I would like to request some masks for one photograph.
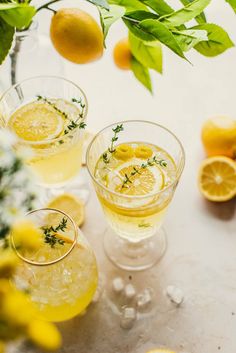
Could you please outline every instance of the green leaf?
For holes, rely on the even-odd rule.
[[[152,85],[150,75],[148,69],[144,66],[137,60],[133,57],[131,63],[131,68],[136,78],[152,93]]]
[[[128,12],[138,10],[147,10],[147,7],[140,2],[141,1],[135,0],[109,0],[110,5],[111,4],[114,4],[122,6],[126,8],[126,12]]]
[[[144,66],[155,70],[160,73],[162,73],[162,48],[160,42],[146,42],[141,40],[135,36],[130,33],[129,35],[129,39],[131,48],[132,55]]]
[[[174,12],[174,9],[169,6],[164,0],[140,0],[141,2],[145,4],[149,7],[153,9],[155,12],[161,16]]]
[[[126,25],[130,31],[132,33],[139,38],[146,41],[156,41],[156,40],[155,36],[150,33],[149,31],[144,28],[141,28],[140,23],[140,21],[134,18],[132,18],[128,13],[127,17],[126,14],[123,18],[123,20]]]
[[[162,23],[156,20],[150,19],[140,22],[140,25],[141,29],[146,31],[150,34],[157,40],[161,42],[169,48],[174,52],[181,57],[186,59],[182,50],[171,31]]]
[[[199,30],[189,29],[188,30],[176,31],[171,32],[173,33],[179,45],[182,49],[184,51],[188,51],[198,44],[199,43],[203,41],[207,41],[208,39],[207,31],[203,30]]]
[[[177,11],[170,14],[164,16],[160,19],[166,26],[171,27],[177,27],[191,20],[197,16],[208,6],[211,1],[212,0],[195,0],[183,8]]]
[[[6,10],[18,7],[20,5],[17,3],[0,3],[0,11],[5,10]]]
[[[195,49],[203,55],[209,57],[213,57],[218,55],[222,53],[228,49],[234,46],[234,44],[225,30],[221,27],[217,25],[213,24],[205,23],[207,24],[198,25],[192,28],[193,29],[202,30],[206,30],[208,34],[208,41],[199,43],[195,47]]]
[[[14,28],[7,24],[4,20],[0,18],[0,65],[1,65],[8,53],[11,47],[14,36]]]
[[[109,29],[113,23],[120,19],[125,13],[125,8],[117,5],[110,5],[109,11],[103,8],[99,9],[101,26],[102,26],[104,37],[104,42],[109,30]]]
[[[230,6],[231,6],[235,13],[236,13],[236,0],[226,0],[226,2],[228,2]]]
[[[204,12],[201,12],[200,15],[196,16],[195,20],[200,24],[202,23],[206,23],[206,17]],[[193,2],[195,0],[180,0],[181,2],[184,6],[188,5],[188,4]]]
[[[86,0],[89,2],[95,5],[105,9],[109,10],[109,5],[107,1],[105,0]]]
[[[36,10],[33,6],[23,5],[16,8],[3,11],[0,11],[0,15],[4,20],[6,22],[11,26],[21,29],[29,26],[32,20],[32,19],[36,12]]]

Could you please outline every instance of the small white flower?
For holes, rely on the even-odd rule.
[[[16,136],[13,133],[6,129],[0,129],[0,141],[1,147],[3,147],[5,149],[9,148],[15,144],[17,140]]]

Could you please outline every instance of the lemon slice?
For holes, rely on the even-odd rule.
[[[85,216],[84,207],[84,203],[77,197],[68,193],[64,194],[60,195],[50,201],[47,207],[51,208],[55,208],[60,210],[68,214],[75,222],[79,227],[83,224]],[[55,217],[59,215],[55,214],[54,214]]]
[[[60,113],[59,113],[52,107],[44,103],[38,102],[33,102],[28,104],[27,104],[20,108],[11,116],[9,120],[8,125],[21,139],[28,141],[36,141],[50,140],[57,137],[62,133],[64,126],[64,120]]]
[[[118,167],[115,171],[115,175],[108,180],[108,187],[122,194],[135,196],[142,195],[146,195],[153,192],[158,192],[163,188],[164,184],[164,176],[162,170],[157,166],[149,167],[144,169],[140,168],[140,165],[131,164],[127,163],[124,163]],[[127,183],[124,186],[123,183],[127,174],[131,182]],[[134,168],[140,172],[132,176],[131,174],[134,170]]]
[[[219,202],[227,201],[233,198],[236,194],[236,163],[228,157],[220,156],[216,156],[214,157],[210,157],[203,161],[200,167],[198,181],[200,190],[207,200]]]
[[[156,349],[152,350],[145,353],[176,353],[174,351],[166,349]]]

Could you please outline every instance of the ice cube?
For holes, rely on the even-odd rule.
[[[120,324],[121,328],[127,329],[131,329],[133,326],[137,318],[137,314],[135,308],[131,307],[124,307],[121,316]]]
[[[131,284],[130,283],[126,285],[125,288],[125,295],[128,299],[132,299],[136,294],[136,292],[135,287]]]
[[[141,293],[137,295],[137,306],[139,309],[143,309],[145,308],[151,303],[152,299],[151,291],[148,289],[143,289],[145,290]]]
[[[118,293],[122,292],[124,289],[124,282],[122,278],[121,277],[117,277],[113,279],[112,283],[112,287],[115,292]]]
[[[166,293],[170,300],[174,303],[178,305],[179,305],[183,302],[184,298],[183,291],[179,288],[173,285],[169,285],[166,289]]]

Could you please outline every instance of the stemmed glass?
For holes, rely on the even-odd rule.
[[[181,143],[173,133],[164,127],[155,123],[144,121],[126,121],[108,126],[98,133],[91,142],[87,150],[86,162],[88,170],[93,181],[98,198],[102,206],[105,216],[110,227],[106,231],[104,237],[104,248],[107,255],[112,262],[119,267],[126,270],[144,270],[154,265],[164,254],[167,246],[165,232],[162,227],[164,217],[173,196],[184,167],[185,157],[183,148]],[[101,156],[105,157],[112,140],[112,138],[120,145],[125,144],[124,150],[128,150],[127,144],[136,146],[141,144],[151,146],[154,148],[158,147],[159,153],[165,156],[168,161],[166,169],[170,175],[169,180],[164,186],[157,190],[144,192],[141,194],[129,194],[122,189],[118,190],[104,183],[97,177],[98,173],[98,162],[103,166],[101,168],[104,180],[107,180],[109,173],[114,173],[114,184],[116,179],[121,180],[121,176],[122,172],[120,166],[117,170],[112,170],[112,163],[106,163],[101,164]],[[142,173],[142,165],[145,160],[133,159]],[[117,126],[122,126],[123,131],[114,137]],[[156,178],[155,183],[165,171],[163,166],[163,172],[159,167],[160,172]],[[127,182],[130,177],[126,174]],[[110,156],[111,160],[116,157]]]
[[[27,140],[18,136],[17,150],[30,150],[25,160],[38,178],[38,182],[45,188],[47,188],[49,194],[53,194],[52,190],[59,189],[72,185],[75,180],[77,190],[79,185],[84,184],[84,182],[78,179],[78,174],[81,168],[82,162],[82,148],[83,144],[84,130],[79,128],[67,129],[66,133],[63,133],[58,136],[41,140]],[[77,85],[70,81],[60,77],[50,76],[41,76],[25,80],[13,86],[3,94],[0,100],[0,125],[10,128],[9,122],[13,114],[20,108],[29,103],[37,101],[37,97],[46,97],[49,102],[55,102],[56,107],[64,102],[70,103],[70,108],[73,114],[80,116],[80,122],[84,124],[86,119],[88,106],[87,100],[85,94]],[[33,124],[37,124],[37,116],[33,122]],[[32,114],[37,114],[37,105],[35,110]],[[53,114],[59,114],[56,110]],[[45,126],[39,126],[42,130]],[[63,108],[61,108],[63,115]]]

